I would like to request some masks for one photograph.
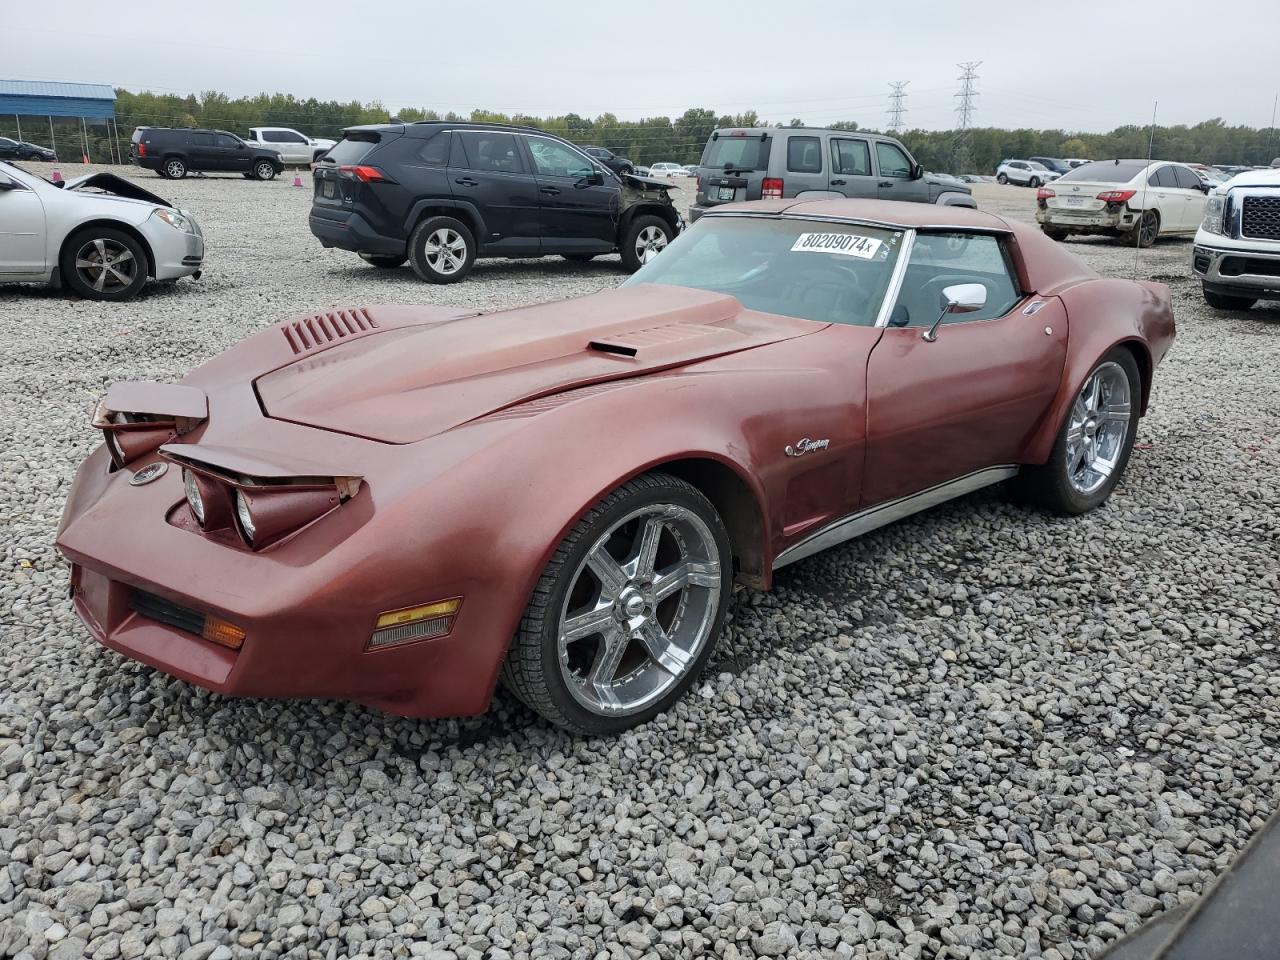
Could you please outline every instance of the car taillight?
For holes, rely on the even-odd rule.
[[[1107,203],[1122,203],[1126,202],[1136,194],[1136,190],[1112,190],[1099,193],[1096,198]]]
[[[360,165],[346,165],[338,167],[339,173],[348,173],[363,182],[382,182],[391,183],[395,182],[376,167]]]
[[[1046,187],[1040,187],[1037,191],[1037,200],[1046,200],[1057,195],[1053,189]]]
[[[138,156],[142,157],[146,157],[146,150],[145,143],[140,140],[137,146]]]
[[[781,199],[783,195],[784,182],[782,178],[764,178],[762,182],[761,195],[762,199]]]

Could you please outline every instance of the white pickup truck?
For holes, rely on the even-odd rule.
[[[250,128],[248,142],[262,145],[277,151],[286,164],[308,165],[316,161],[335,145],[336,141],[322,138],[311,138],[291,128],[269,127]]]
[[[1280,169],[1244,171],[1215,188],[1207,199],[1202,224],[1195,237],[1192,258],[1193,272],[1201,278],[1204,298],[1214,308],[1228,310],[1248,310],[1260,299],[1280,299]]]

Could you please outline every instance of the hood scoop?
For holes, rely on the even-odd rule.
[[[300,318],[283,324],[281,328],[285,339],[294,355],[299,355],[344,339],[353,338],[376,330],[380,326],[366,308],[351,308]]]
[[[271,417],[391,443],[411,443],[518,404],[595,384],[636,377],[814,332],[821,324],[745,311],[734,297],[684,288],[643,284],[579,298],[426,325],[387,327],[376,336],[353,332],[323,352],[323,363],[295,362],[260,377],[255,383],[264,411]],[[302,326],[312,343],[311,328],[317,318],[305,318],[289,326]]]

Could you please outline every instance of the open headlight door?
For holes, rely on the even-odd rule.
[[[118,469],[199,426],[208,416],[207,398],[202,390],[184,385],[126,381],[112,385],[93,413],[92,425],[102,431],[111,456],[114,468]]]

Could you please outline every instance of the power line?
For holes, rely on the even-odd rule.
[[[974,100],[977,96],[976,83],[978,76],[976,72],[982,61],[967,61],[956,65],[964,71],[959,78],[962,84],[960,91],[955,95],[960,99],[956,109],[958,119],[954,151],[954,168],[960,172],[968,171],[970,164],[970,136],[969,132],[974,112]]]
[[[903,115],[906,110],[904,102],[906,96],[905,89],[910,81],[892,81],[888,84],[891,88],[890,98],[890,106],[888,110],[889,120],[888,129],[895,134],[899,133],[903,127]]]

